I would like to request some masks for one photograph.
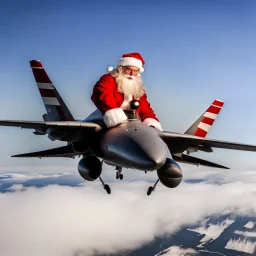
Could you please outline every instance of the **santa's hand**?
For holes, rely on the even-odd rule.
[[[163,130],[160,123],[155,119],[151,118],[147,118],[142,122],[145,124],[151,127],[153,127],[161,131],[163,131]]]
[[[105,124],[108,128],[116,126],[121,123],[127,120],[127,117],[124,112],[122,108],[113,108],[115,109],[111,109],[105,112],[104,116],[103,114],[103,119]]]

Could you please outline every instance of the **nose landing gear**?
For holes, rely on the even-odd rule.
[[[123,174],[121,173],[122,171],[122,167],[117,166],[116,169],[117,170],[116,175],[116,179],[124,180],[123,179]]]

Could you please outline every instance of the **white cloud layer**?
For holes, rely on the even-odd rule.
[[[52,174],[33,174],[15,173],[9,173],[1,174],[0,177],[2,182],[6,181],[11,182],[24,182],[35,179],[43,179],[54,178],[58,178],[64,176],[72,174],[68,172],[62,172],[64,173]]]
[[[169,189],[159,184],[156,190],[150,197],[145,196],[147,189],[150,184],[146,182],[125,182],[124,180],[111,184],[113,194],[109,195],[100,187],[100,182],[83,183],[86,185],[79,187],[73,187],[52,185],[41,188],[34,188],[16,187],[15,192],[0,194],[0,204],[1,208],[0,217],[0,256],[7,256],[17,255],[22,256],[42,255],[55,256],[71,256],[78,252],[82,255],[93,255],[94,252],[107,253],[120,252],[124,250],[135,249],[152,240],[157,236],[172,233],[178,230],[183,226],[194,224],[208,216],[218,214],[234,213],[255,216],[256,212],[256,203],[255,198],[256,188],[255,184],[237,182],[221,185],[201,183],[197,184],[183,183],[175,189]]]
[[[234,250],[241,252],[243,252],[247,253],[252,254],[255,252],[256,247],[256,243],[246,239],[239,239],[235,240],[231,239],[224,248]]]

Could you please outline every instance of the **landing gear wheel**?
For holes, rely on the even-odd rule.
[[[153,187],[149,187],[147,193],[148,196],[152,193],[153,189]]]
[[[109,186],[110,185],[105,184],[104,187],[104,188],[108,194],[111,194],[111,190]]]
[[[123,175],[121,174],[122,170],[122,167],[118,166],[116,166],[116,172],[117,170],[116,175],[116,179],[120,179],[121,181],[123,179]]]

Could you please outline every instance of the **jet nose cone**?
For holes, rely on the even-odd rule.
[[[110,161],[115,164],[129,168],[133,168],[141,170],[156,170],[163,166],[166,160],[167,153],[166,149],[166,145],[158,135],[155,129],[147,126],[146,126],[140,122],[131,122],[112,129],[107,132],[103,137],[101,142],[101,146],[105,159]]]
[[[156,170],[163,166],[166,160],[166,148],[162,141],[160,141],[156,144],[154,144],[154,147],[142,148],[137,148],[136,151],[139,155],[140,157],[136,163],[136,168],[142,169],[145,170]]]

